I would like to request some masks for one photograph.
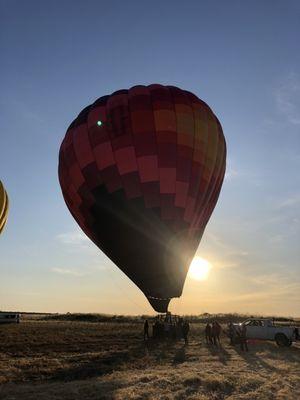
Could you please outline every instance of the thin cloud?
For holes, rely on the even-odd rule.
[[[223,261],[219,263],[218,262],[216,266],[220,269],[232,269],[241,268],[249,264],[251,257],[251,256],[248,252],[244,251],[239,251],[241,252],[236,252],[230,253],[223,255],[222,260]]]
[[[232,168],[227,168],[225,175],[225,181],[230,181],[240,176],[239,175],[239,174],[237,170]]]
[[[238,303],[240,310],[243,309],[249,311],[253,314],[265,313],[282,314],[282,309],[284,314],[288,314],[288,310],[291,310],[290,315],[295,314],[294,308],[299,302],[299,293],[300,287],[299,283],[288,282],[282,276],[273,274],[270,278],[268,275],[262,275],[252,279],[248,277],[248,286],[240,288],[236,287],[235,290],[229,290],[225,288],[220,294],[220,291],[211,293],[211,290],[207,292],[202,291],[198,296],[203,296],[203,300],[206,304],[219,310],[221,304],[226,306],[228,311],[232,312]],[[195,295],[192,291],[191,293],[185,295],[185,299],[192,301]]]
[[[241,165],[237,166],[235,162],[231,159],[228,159],[227,162],[226,170],[225,174],[225,178],[224,178],[226,182],[230,182],[234,181],[239,180],[242,178],[246,180],[251,184],[257,186],[261,186],[263,183],[262,177],[257,175],[257,174],[252,171],[248,169],[248,170],[243,169]]]
[[[227,158],[225,177],[225,181],[230,181],[239,177],[240,175],[240,174],[237,169],[235,165],[234,166],[235,162],[230,158]]]
[[[295,294],[297,293],[290,292],[290,288],[286,287],[279,291],[265,289],[264,291],[255,291],[234,296],[232,296],[231,300],[237,302],[244,302],[242,301],[253,302],[258,303],[262,301],[276,301],[280,302],[284,301],[284,298],[287,294],[291,298],[295,299]]]
[[[269,238],[269,242],[273,244],[277,244],[281,243],[285,240],[286,236],[287,235],[279,234],[277,235],[272,236]]]
[[[241,302],[246,302],[258,304],[264,301],[269,302],[276,301],[281,303],[288,300],[295,302],[299,302],[299,298],[300,284],[297,282],[293,282],[291,277],[286,277],[285,275],[277,273],[273,273],[269,274],[263,274],[255,276],[248,276],[247,280],[249,288],[240,293],[224,293],[222,294],[224,301]]]
[[[293,195],[292,195],[283,200],[282,200],[280,204],[278,204],[277,208],[280,209],[290,208],[296,206],[300,205],[300,194],[298,193]]]
[[[66,244],[79,245],[84,243],[85,244],[89,242],[89,238],[83,233],[79,231],[75,231],[75,232],[62,233],[58,235],[57,234],[57,239],[63,243]]]
[[[14,98],[8,98],[10,99],[6,99],[6,104],[13,109],[16,109],[18,113],[18,117],[32,122],[39,123],[45,123],[44,119],[41,116],[39,112],[32,109],[32,106],[29,105],[24,101]]]
[[[52,268],[51,271],[57,274],[64,275],[68,275],[78,277],[82,277],[88,274],[78,271],[69,269],[59,268]]]
[[[289,123],[295,125],[300,125],[300,78],[298,74],[292,73],[280,86],[276,91],[275,96],[277,106],[281,114],[285,115],[286,118]]]
[[[206,235],[208,239],[208,241],[212,243],[214,247],[220,250],[222,250],[222,253],[226,254],[227,257],[231,257],[238,256],[245,258],[244,257],[249,255],[247,251],[243,249],[241,249],[237,250],[237,247],[226,240],[224,237],[212,232],[207,232]]]
[[[99,250],[95,245],[83,232],[78,229],[71,232],[61,233],[56,236],[56,240],[60,242],[64,247],[67,252],[84,254],[90,257],[95,257],[94,263],[97,263],[101,254]]]

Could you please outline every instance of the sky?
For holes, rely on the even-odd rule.
[[[174,85],[191,91],[210,105],[221,122],[227,142],[227,171],[220,197],[196,254],[212,264],[207,280],[197,281],[188,276],[181,299],[171,300],[170,311],[177,313],[190,314],[228,312],[242,312],[253,314],[300,316],[300,55],[299,48],[300,26],[300,3],[296,1],[220,1],[146,1],[142,0],[118,1],[32,1],[0,0],[0,81],[0,176],[10,197],[10,211],[7,226],[0,238],[0,310],[51,312],[97,312],[117,314],[131,314],[154,313],[143,294],[82,232],[71,216],[63,200],[57,174],[59,146],[70,123],[84,107],[103,95],[139,84],[157,83]]]

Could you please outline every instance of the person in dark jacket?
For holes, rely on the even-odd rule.
[[[220,324],[216,321],[215,320],[212,324],[212,336],[213,344],[217,346],[220,345],[220,337],[221,331],[222,329]]]
[[[144,340],[146,340],[146,338],[149,339],[149,324],[147,318],[144,323]]]
[[[247,328],[245,324],[244,323],[240,326],[239,331],[239,337],[241,349],[241,351],[246,351],[248,352],[247,335]]]
[[[228,335],[230,339],[230,344],[233,345],[235,344],[235,338],[236,334],[234,326],[231,320],[228,325]]]
[[[213,343],[212,340],[212,328],[210,324],[208,322],[205,328],[205,332],[206,342],[207,344],[211,344]]]
[[[188,335],[190,327],[189,326],[189,322],[186,320],[185,320],[182,326],[182,333],[186,346],[188,343]]]

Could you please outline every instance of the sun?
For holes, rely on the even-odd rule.
[[[188,274],[191,278],[196,280],[203,281],[207,279],[212,266],[208,261],[204,259],[199,257],[195,257],[192,261],[190,265]]]

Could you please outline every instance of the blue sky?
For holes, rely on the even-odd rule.
[[[300,303],[300,65],[299,39],[300,31],[300,5],[298,1],[189,1],[184,3],[180,1],[55,1],[51,2],[0,0],[0,47],[1,51],[0,178],[8,189],[11,205],[8,224],[0,240],[0,308],[39,311],[70,311],[138,314],[152,311],[142,294],[79,230],[64,204],[57,177],[58,151],[68,125],[83,107],[102,95],[138,84],[162,83],[176,85],[193,92],[210,105],[222,123],[228,146],[227,174],[219,201],[198,250],[198,255],[210,261],[213,267],[206,282],[196,282],[188,277],[182,298],[171,303],[171,309],[187,313],[237,311],[292,315],[299,315]]]

